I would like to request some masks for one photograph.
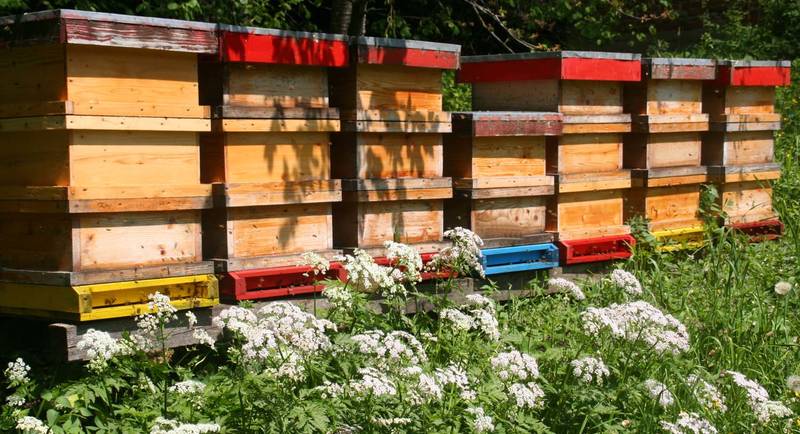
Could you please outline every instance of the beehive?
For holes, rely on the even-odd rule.
[[[350,67],[331,72],[331,104],[341,109],[342,133],[333,136],[333,177],[343,179],[343,203],[334,205],[334,245],[344,248],[376,248],[387,240],[416,244],[421,251],[436,249],[443,237],[443,200],[452,196],[450,179],[442,176],[443,166],[442,133],[451,132],[450,114],[442,111],[442,70],[457,68],[460,46],[416,41],[362,37],[352,39]]]
[[[473,110],[539,110],[560,112],[563,116],[563,135],[547,139],[547,172],[555,176],[556,194],[553,198],[547,221],[547,230],[557,232],[559,240],[588,239],[629,234],[629,228],[623,223],[623,191],[630,187],[630,173],[623,169],[623,147],[622,134],[630,131],[631,117],[623,111],[622,91],[624,82],[639,81],[641,76],[640,56],[632,54],[563,51],[548,53],[530,53],[464,57],[459,81],[472,83]]]
[[[550,112],[470,112],[453,114],[453,134],[445,136],[445,174],[453,178],[454,198],[445,202],[445,226],[449,228],[460,226],[468,228],[483,238],[486,248],[552,242],[552,234],[545,232],[546,208],[549,198],[554,192],[553,177],[546,175],[546,136],[555,136],[561,134],[561,114]]]
[[[704,137],[702,155],[703,164],[707,164],[719,189],[720,202],[727,216],[726,223],[736,226],[776,221],[777,216],[772,208],[771,195],[771,181],[779,177],[779,168],[774,162],[774,131],[780,128],[780,114],[775,112],[775,87],[788,85],[790,81],[790,61],[727,61],[718,63],[717,80],[704,87],[703,106],[711,120],[711,131]]]
[[[61,10],[0,18],[0,26],[4,27],[0,68],[0,92],[5,96],[0,112],[0,164],[0,241],[5,247],[0,255],[0,277],[8,302],[34,287],[62,295],[46,298],[55,304],[25,307],[38,312],[56,312],[67,308],[55,302],[60,297],[76,297],[77,286],[120,282],[92,307],[118,313],[136,310],[117,308],[122,300],[146,302],[145,289],[131,280],[207,274],[213,271],[211,264],[202,262],[200,233],[201,209],[211,206],[211,187],[200,182],[199,132],[210,130],[207,108],[198,104],[197,53],[216,52],[214,26],[209,24]],[[215,303],[216,294],[206,289],[183,291],[175,297],[200,297],[203,302],[185,302],[184,306]],[[96,319],[100,314],[76,317]]]
[[[301,252],[312,251],[332,257],[332,202],[341,201],[341,183],[331,178],[330,157],[330,133],[340,129],[339,111],[329,105],[327,67],[342,67],[348,63],[348,46],[345,36],[242,27],[220,26],[220,53],[218,57],[207,56],[201,63],[201,99],[214,107],[213,132],[202,137],[202,176],[204,182],[213,183],[215,207],[204,214],[204,255],[216,261],[219,271],[234,271],[297,264]]]
[[[701,185],[707,181],[707,169],[701,164],[702,134],[709,129],[709,115],[703,112],[703,84],[716,78],[716,62],[708,59],[653,58],[642,60],[643,76],[642,82],[626,84],[624,91],[625,109],[633,115],[633,131],[624,138],[624,166],[633,170],[633,186],[627,198],[626,219],[638,215],[647,218],[649,228],[655,237],[664,241],[679,241],[687,245],[695,245],[702,236],[702,221],[699,214]],[[693,244],[686,243],[690,232],[694,234]]]

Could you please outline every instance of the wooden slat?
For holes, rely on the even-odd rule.
[[[622,136],[618,134],[571,134],[558,138],[557,157],[557,168],[559,174],[596,173],[610,172],[621,168],[623,155]]]
[[[277,205],[308,203],[334,202],[341,201],[341,180],[313,180],[306,181],[236,184],[214,184],[216,200],[219,205],[231,207]]]
[[[90,116],[66,115],[64,116],[51,116],[4,119],[0,120],[0,131],[30,131],[53,130],[115,130],[148,131],[210,131],[210,120],[206,119],[174,118],[117,116]]]
[[[488,187],[459,190],[454,190],[454,197],[464,197],[472,199],[514,198],[541,196],[548,196],[554,194],[555,190],[554,185],[542,185],[538,186],[516,187]]]
[[[521,176],[517,177],[511,176],[483,178],[461,178],[453,181],[454,188],[469,189],[498,188],[535,187],[546,186],[550,186],[554,185],[554,180],[552,176],[546,175],[541,176]]]
[[[452,188],[429,188],[427,189],[408,189],[386,190],[370,190],[344,191],[342,194],[342,202],[374,202],[407,201],[447,199],[452,197],[453,193]]]
[[[186,276],[204,274],[213,274],[214,266],[212,262],[198,262],[186,264],[169,264],[160,266],[138,267],[114,270],[76,272],[56,271],[23,270],[0,268],[0,281],[8,281],[20,283],[56,286],[68,286],[161,278],[165,277]]]
[[[267,268],[290,266],[296,266],[302,261],[302,253],[294,253],[292,254],[279,254],[251,257],[238,257],[223,259],[214,259],[215,266],[218,272],[226,272],[246,270],[255,270]],[[318,255],[330,260],[339,255],[343,252],[339,248],[313,251]]]
[[[415,121],[407,122],[360,121],[354,122],[343,121],[341,127],[341,131],[352,132],[389,133],[450,133],[452,130],[452,124],[448,122],[419,122]]]
[[[526,136],[553,135],[560,135],[562,130],[561,124],[563,119],[560,113],[550,112],[464,112],[454,114],[453,129],[456,134],[468,137]]]
[[[615,115],[623,113],[622,98],[622,85],[614,81],[607,82],[585,81],[563,81],[560,86],[560,98],[558,111],[566,115]]]
[[[772,207],[772,188],[766,183],[762,181],[730,182],[726,180],[726,183],[720,186],[720,203],[728,218],[727,223],[747,223],[774,219],[776,215]]]
[[[584,192],[606,190],[614,190],[630,188],[631,184],[631,176],[630,171],[624,170],[619,171],[599,173],[575,174],[571,175],[567,174],[559,174],[556,178],[556,185],[558,193]]]
[[[514,197],[510,198],[490,198],[473,200],[471,212],[471,229],[482,238],[506,238],[521,237],[544,232],[545,228],[546,200],[540,197]]]
[[[558,232],[559,240],[564,240],[626,234],[629,229],[623,222],[623,192],[619,190],[608,190],[606,191],[576,192],[556,195],[556,202],[555,215],[548,225],[548,229]]]
[[[334,132],[340,130],[340,121],[333,119],[223,119],[221,122],[221,131],[228,132]]]
[[[373,191],[392,190],[431,189],[450,188],[452,184],[451,178],[443,177],[434,177],[432,178],[396,178],[374,179],[345,179],[341,181],[343,191]]]
[[[228,258],[245,257],[257,257],[266,255],[296,253],[312,250],[332,249],[332,228],[331,205],[326,203],[305,204],[231,208],[227,210],[229,237]]]
[[[383,110],[442,111],[442,94],[441,71],[437,69],[422,69],[403,66],[377,65],[359,65],[355,73],[356,99],[356,110]]]
[[[340,114],[338,108],[324,107],[317,108],[305,107],[269,107],[229,105],[215,106],[214,113],[214,117],[220,119],[250,119],[254,118],[259,119],[331,119],[335,120],[340,118]]]
[[[428,178],[441,177],[443,169],[443,153],[442,136],[438,134],[389,134],[367,133],[348,133],[334,136],[331,156],[333,177],[345,179],[349,178],[374,179],[399,178]]]
[[[366,121],[391,122],[415,122],[438,123],[451,123],[451,116],[450,112],[418,110],[342,110],[340,119],[350,121]]]
[[[50,101],[48,102],[40,102],[17,104],[0,104],[0,118],[7,118],[56,115],[63,114],[73,114],[73,109],[71,101]]]

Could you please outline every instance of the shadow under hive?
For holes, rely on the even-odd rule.
[[[200,183],[199,132],[209,130],[208,108],[198,105],[197,54],[217,51],[213,25],[208,24],[72,11],[49,11],[0,19],[0,25],[7,28],[0,59],[0,93],[5,96],[0,112],[0,142],[15,146],[0,146],[0,211],[0,241],[5,246],[0,256],[0,288],[3,311],[82,320],[136,314],[146,309],[147,295],[156,291],[170,294],[182,308],[216,304],[216,282],[211,264],[201,261],[200,212],[211,205],[211,188]]]
[[[459,46],[426,42],[362,37],[351,41],[351,62],[348,68],[331,72],[332,101],[341,111],[343,132],[333,135],[333,175],[342,179],[343,202],[334,206],[334,245],[345,249],[362,248],[376,256],[382,253],[382,243],[387,240],[412,244],[422,252],[437,251],[441,246],[443,227],[443,199],[452,197],[451,180],[442,176],[443,166],[442,133],[451,132],[450,114],[442,111],[442,70],[458,68]]]

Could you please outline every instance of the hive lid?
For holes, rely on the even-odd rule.
[[[0,47],[20,46],[55,43],[110,46],[196,53],[217,53],[216,25],[209,23],[160,18],[145,17],[107,13],[60,9],[0,17]]]
[[[425,41],[370,37],[362,37],[351,38],[351,43],[354,48],[353,53],[354,61],[363,64],[401,65],[415,67],[422,67],[444,69],[458,69],[461,45]]]
[[[716,76],[716,61],[712,59],[682,58],[647,58],[642,59],[643,73],[644,77],[652,79],[704,80],[713,80]]]
[[[349,37],[344,35],[282,30],[265,28],[225,25],[219,25],[220,43],[220,57],[222,61],[296,65],[304,65],[334,67],[342,67],[347,65],[349,60],[348,45]]]
[[[488,82],[538,80],[580,80],[603,81],[639,81],[641,77],[641,55],[633,53],[572,51],[560,51],[556,52],[539,52],[470,56],[466,56],[461,59],[462,65],[457,81],[470,83]]]
[[[717,82],[722,85],[735,86],[785,86],[791,84],[791,62],[786,60],[773,61],[753,60],[726,60],[718,62],[717,75]]]

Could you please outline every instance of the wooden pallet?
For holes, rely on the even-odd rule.
[[[490,248],[481,250],[482,255],[481,259],[485,275],[490,276],[498,274],[554,268],[559,265],[559,250],[553,243],[546,243],[544,244],[524,245]]]
[[[52,286],[0,281],[0,313],[9,315],[44,318],[53,318],[76,321],[87,321],[134,316],[149,312],[148,303],[148,295],[158,292],[169,295],[174,306],[179,309],[186,309],[213,306],[219,302],[217,279],[212,275],[195,275],[189,276],[72,286]]]
[[[3,52],[0,62],[0,92],[4,97],[0,110],[0,118],[59,115],[118,116],[186,118],[208,118],[208,108],[198,105],[197,60],[198,53],[217,53],[217,48],[214,24],[65,10],[58,10],[0,18],[0,25],[7,30],[0,39],[0,48]]]

